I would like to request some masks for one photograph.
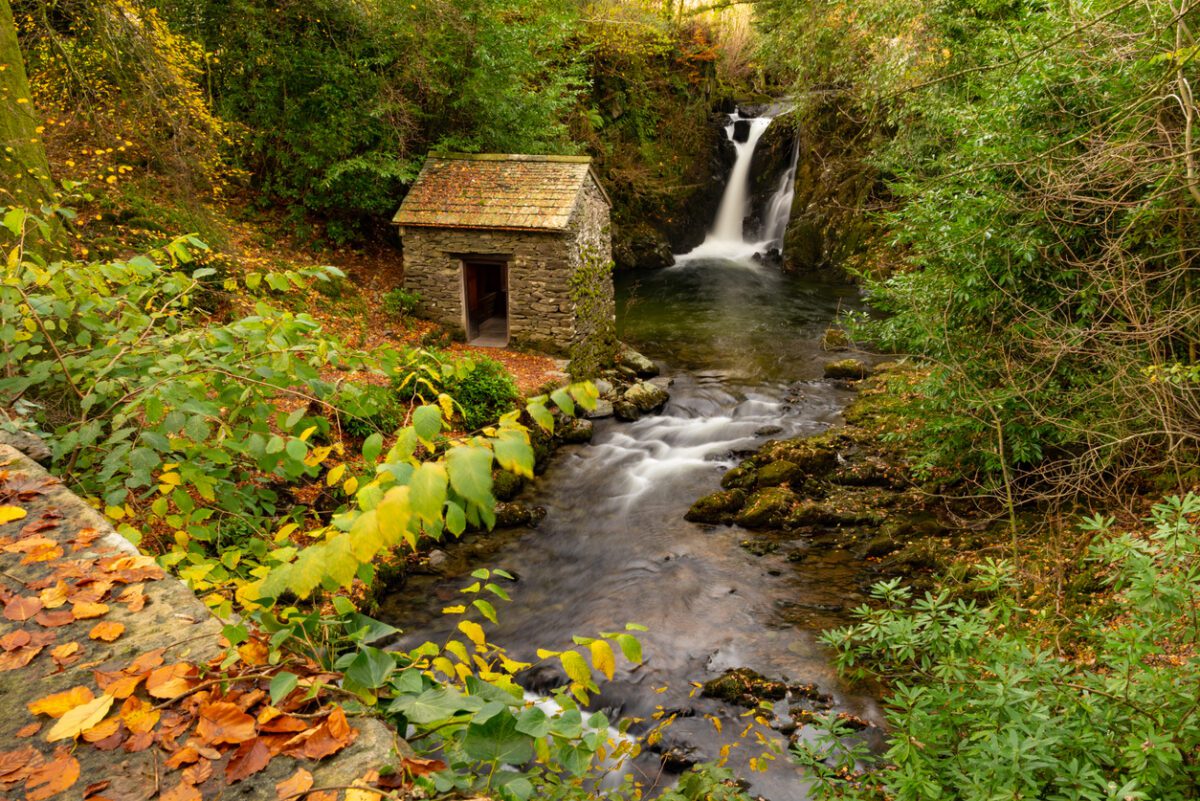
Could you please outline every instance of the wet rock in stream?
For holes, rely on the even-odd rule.
[[[711,523],[720,523],[729,522],[734,514],[742,507],[746,498],[746,493],[740,489],[717,491],[695,502],[685,515],[685,519],[692,522]]]

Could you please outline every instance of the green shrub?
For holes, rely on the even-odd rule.
[[[1200,535],[1189,519],[1200,512],[1200,497],[1170,498],[1152,511],[1153,535],[1110,534],[1111,520],[1096,518],[1084,522],[1100,542],[1090,550],[1091,569],[1112,587],[1102,606],[1075,620],[1069,652],[1058,649],[1046,628],[1055,623],[1053,605],[1022,605],[1015,589],[1015,569],[998,561],[980,566],[972,590],[992,603],[953,599],[947,591],[917,599],[896,581],[876,585],[874,593],[882,608],[860,607],[855,625],[824,635],[825,642],[836,649],[839,667],[854,676],[886,681],[890,747],[868,781],[851,783],[841,780],[866,753],[846,746],[846,728],[833,721],[823,740],[798,747],[799,759],[819,774],[824,797],[911,799],[1194,799],[1200,797],[1200,768],[1194,759],[1200,744],[1196,687],[1200,684],[1200,623],[1195,615],[1200,592]]]
[[[398,287],[384,294],[382,298],[382,304],[385,311],[390,315],[402,318],[409,316],[414,312],[421,299],[420,293],[412,292]]]
[[[365,438],[376,433],[391,434],[404,423],[404,410],[398,402],[393,392],[389,388],[372,385],[361,387],[351,385],[343,388],[334,398],[333,402],[338,410],[338,420],[343,430],[356,437]]]
[[[454,378],[447,386],[446,391],[461,407],[460,411],[464,428],[472,431],[496,422],[500,416],[513,409],[520,396],[512,377],[504,366],[495,360],[484,358],[475,361],[473,368],[463,376]]]

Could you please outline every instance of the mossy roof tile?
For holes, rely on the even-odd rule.
[[[590,157],[495,154],[431,154],[393,219],[393,223],[404,226],[423,226],[479,229],[566,230],[577,198],[589,177],[599,185],[591,171]]]

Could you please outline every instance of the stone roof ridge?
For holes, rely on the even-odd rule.
[[[572,212],[589,178],[595,183],[607,203],[612,204],[592,168],[590,157],[528,154],[468,154],[431,152],[392,221],[399,226],[544,231],[562,231],[568,228]]]

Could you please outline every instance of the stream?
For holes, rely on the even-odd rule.
[[[698,696],[692,683],[707,681],[729,668],[749,667],[769,677],[814,685],[833,697],[834,708],[878,723],[882,716],[874,700],[845,690],[817,639],[820,629],[846,622],[845,611],[859,604],[856,561],[842,552],[819,552],[795,562],[787,549],[757,557],[740,545],[752,535],[738,528],[687,523],[683,515],[695,500],[718,489],[722,473],[767,440],[816,433],[838,422],[851,391],[821,378],[823,364],[831,358],[820,346],[821,336],[840,310],[862,305],[854,285],[788,275],[752,256],[764,243],[749,242],[728,220],[745,218],[745,169],[739,187],[729,182],[720,217],[706,242],[669,268],[617,276],[619,336],[655,361],[673,382],[664,412],[629,423],[597,419],[592,444],[561,447],[547,471],[520,498],[547,510],[539,526],[474,538],[435,575],[412,577],[403,592],[386,600],[382,617],[401,623],[421,641],[449,636],[456,620],[440,614],[477,567],[501,567],[515,575],[511,602],[498,605],[499,626],[489,626],[489,638],[518,658],[533,660],[536,648],[564,649],[574,636],[621,630],[627,622],[642,624],[643,665],[633,666],[619,659],[616,679],[603,683],[595,705],[621,715],[648,718],[659,706],[682,715],[665,733],[663,745],[695,762],[713,760],[743,729],[745,709]],[[750,792],[778,801],[805,797],[802,775],[781,756],[764,772],[751,771],[747,760],[763,751],[751,740],[730,751],[729,767],[751,782]],[[648,754],[631,766],[636,778],[651,787],[671,784],[674,774],[662,771],[658,755]],[[543,690],[563,680],[548,670],[527,690]],[[752,155],[752,141],[740,143],[733,177]],[[755,141],[771,119],[752,120]],[[722,718],[721,734],[704,715]]]

